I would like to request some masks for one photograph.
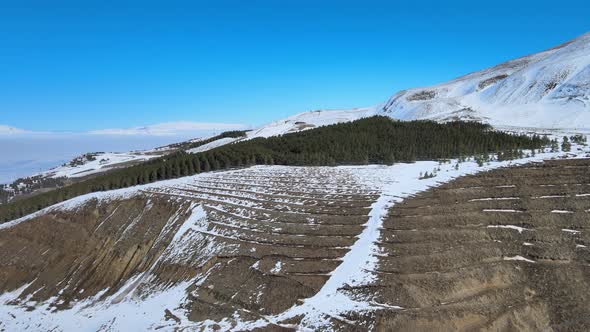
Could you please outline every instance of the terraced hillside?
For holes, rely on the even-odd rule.
[[[524,160],[495,162],[479,167],[475,161],[461,163],[420,162],[387,166],[305,167],[261,166],[222,172],[214,172],[112,191],[84,195],[0,226],[0,305],[0,330],[62,331],[77,330],[297,330],[534,330],[583,331],[590,327],[588,297],[590,293],[588,217],[590,206],[590,159],[576,159],[539,161],[562,154],[547,152]],[[435,168],[437,175],[432,178],[420,177]]]
[[[201,326],[230,317],[240,320],[256,320],[260,317],[281,312],[318,291],[353,243],[368,219],[369,207],[376,197],[375,192],[359,183],[346,169],[326,168],[255,167],[245,170],[204,174],[124,191],[87,196],[0,227],[0,270],[0,292],[11,291],[1,296],[0,302],[9,302],[12,306],[1,310],[0,329],[48,328],[71,329],[91,326],[121,330],[138,320],[162,321],[144,328],[175,326]],[[161,298],[170,297],[172,304]]]
[[[380,310],[366,322],[378,330],[430,331],[434,330],[545,331],[590,331],[590,204],[590,159],[574,159],[570,160],[555,160],[487,172],[462,178],[424,192],[393,207],[384,221],[380,244],[381,254],[376,273],[378,280],[369,286],[350,290],[351,294],[374,297],[377,302],[402,306],[404,310]]]

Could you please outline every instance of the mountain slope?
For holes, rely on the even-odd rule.
[[[463,76],[449,82],[427,87],[417,88],[401,91],[390,98],[381,108],[381,112],[394,118],[403,120],[426,119],[445,121],[456,119],[484,121],[496,126],[513,126],[547,128],[590,128],[590,32],[577,38],[548,50],[506,62],[493,67]]]

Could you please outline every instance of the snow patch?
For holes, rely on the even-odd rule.
[[[282,263],[281,261],[277,261],[275,265],[270,271],[272,273],[277,274],[281,272],[282,267]]]
[[[517,256],[509,257],[505,257],[502,259],[509,261],[523,261],[531,263],[535,263],[535,261],[531,260],[519,255],[515,255]]]
[[[528,229],[523,227],[512,225],[488,225],[487,228],[495,228],[508,229],[512,229],[517,231],[520,233],[521,233],[526,230],[530,230]]]
[[[563,228],[565,229],[560,229],[564,232],[573,234],[577,234],[581,233],[581,231],[570,229]]]

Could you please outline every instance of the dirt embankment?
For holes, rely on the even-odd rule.
[[[101,204],[95,199],[72,211],[55,211],[0,231],[0,279],[0,291],[12,290],[24,284],[31,283],[21,296],[32,295],[31,300],[42,301],[57,296],[56,306],[60,308],[66,308],[72,300],[77,300],[96,295],[100,290],[109,289],[111,294],[132,275],[143,272],[152,264],[170,241],[171,234],[163,234],[163,238],[158,238],[165,224],[175,212],[182,208],[183,204],[155,198],[151,199],[144,196]]]

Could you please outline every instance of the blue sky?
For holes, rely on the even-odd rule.
[[[347,108],[373,105],[382,101],[397,90],[440,82],[519,56],[549,48],[590,30],[588,1],[421,1],[417,2],[373,1],[222,1],[6,1],[0,0],[0,124],[32,130],[86,130],[128,127],[171,121],[235,122],[257,125],[302,111],[324,108]]]

